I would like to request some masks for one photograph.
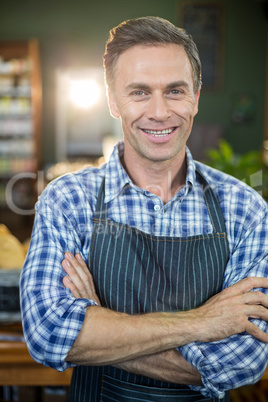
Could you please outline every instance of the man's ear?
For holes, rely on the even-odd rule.
[[[194,115],[196,115],[198,112],[198,108],[200,96],[201,86],[195,95],[195,111]]]
[[[120,113],[118,108],[114,92],[113,92],[109,89],[108,88],[107,94],[108,98],[108,102],[111,115],[115,118],[119,118],[120,117]]]

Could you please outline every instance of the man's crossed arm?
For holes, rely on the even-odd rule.
[[[131,315],[117,312],[101,307],[100,301],[96,293],[93,279],[86,265],[78,253],[75,257],[70,253],[66,253],[62,265],[67,275],[63,280],[65,287],[70,289],[74,297],[91,299],[98,303],[98,306],[88,307],[82,328],[66,360],[73,363],[83,365],[103,365],[110,364],[136,374],[145,375],[156,379],[178,383],[196,385],[201,384],[201,377],[199,373],[175,348],[195,341],[206,342],[221,340],[235,334],[245,332],[264,342],[268,343],[268,335],[251,322],[248,318],[259,318],[268,322],[268,296],[258,291],[250,292],[255,288],[268,288],[268,278],[247,278],[224,290],[207,301],[203,306],[189,311],[169,313],[152,313],[137,315]]]

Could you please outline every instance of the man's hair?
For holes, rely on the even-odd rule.
[[[106,45],[103,61],[105,74],[106,83],[113,91],[114,87],[116,64],[120,55],[125,51],[132,47],[137,45],[146,46],[158,46],[162,44],[176,44],[182,46],[187,54],[192,67],[192,71],[195,94],[199,89],[201,85],[201,64],[197,47],[192,38],[184,29],[177,27],[168,21],[162,18],[150,16],[127,20],[123,22],[116,27],[110,30],[110,35]]]

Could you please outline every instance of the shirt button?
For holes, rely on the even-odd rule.
[[[154,204],[154,209],[155,211],[159,211],[160,210],[160,206],[156,204],[155,206]]]

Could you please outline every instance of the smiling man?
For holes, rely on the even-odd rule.
[[[185,184],[185,145],[191,131],[194,116],[197,112],[200,88],[195,92],[193,83],[192,68],[188,57],[183,47],[176,44],[162,44],[154,47],[142,46],[134,46],[124,52],[120,57],[116,66],[116,77],[113,90],[109,89],[109,104],[112,115],[117,118],[121,118],[124,137],[124,144],[125,150],[123,158],[125,167],[132,180],[140,187],[146,189],[150,188],[155,180],[151,176],[153,170],[159,188],[165,195],[163,201],[168,203],[170,194],[174,195],[180,186]],[[168,188],[170,179],[172,180],[172,189]]]
[[[124,141],[117,145],[108,163],[99,168],[89,168],[60,178],[49,185],[36,205],[36,217],[31,244],[21,278],[21,304],[25,338],[31,354],[37,361],[61,371],[75,365],[68,401],[209,401],[229,400],[228,390],[257,381],[265,371],[268,355],[268,308],[267,204],[254,190],[235,179],[195,161],[186,145],[198,107],[201,85],[201,67],[197,49],[191,37],[183,30],[160,18],[146,17],[124,22],[111,31],[104,57],[109,106],[112,116],[121,119]]]

